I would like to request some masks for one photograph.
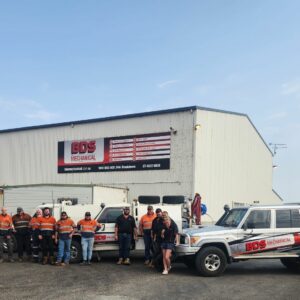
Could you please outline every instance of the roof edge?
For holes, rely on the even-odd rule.
[[[284,202],[284,199],[273,189],[272,188],[273,193],[283,202]]]
[[[24,131],[42,129],[53,128],[57,127],[70,126],[100,122],[116,120],[136,118],[147,116],[158,115],[181,112],[190,111],[192,112],[196,110],[201,110],[219,113],[223,113],[246,117],[249,121],[259,136],[266,146],[269,151],[273,157],[273,153],[247,114],[235,112],[198,106],[186,106],[188,107],[183,107],[168,109],[153,111],[121,115],[107,117],[87,119],[85,120],[69,121],[65,122],[48,124],[31,126],[16,128],[0,130],[0,134],[3,133],[7,133]]]

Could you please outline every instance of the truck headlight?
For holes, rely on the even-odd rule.
[[[184,240],[184,244],[189,244],[190,240],[188,236],[185,236]]]
[[[200,237],[198,236],[194,236],[196,237],[192,237],[190,238],[191,244],[191,245],[195,245],[196,244],[200,241]]]

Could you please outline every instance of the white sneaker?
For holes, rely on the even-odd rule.
[[[168,271],[166,270],[165,269],[162,273],[162,275],[168,275]]]
[[[172,267],[171,268],[171,264],[168,269],[168,273],[170,271]]]

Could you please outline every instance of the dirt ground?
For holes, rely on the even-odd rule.
[[[109,256],[104,258],[99,262],[95,262],[90,266],[71,265],[67,267],[44,266],[27,262],[4,263],[0,264],[0,299],[61,299],[65,300],[74,299],[160,299],[282,299],[300,299],[300,275],[291,273],[278,260],[250,261],[231,264],[221,277],[213,278],[206,278],[198,276],[193,270],[187,268],[184,264],[178,263],[174,265],[169,275],[165,276],[150,268],[143,265],[142,257],[133,257],[131,266],[119,266],[115,264],[117,258]]]

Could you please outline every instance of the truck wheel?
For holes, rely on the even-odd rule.
[[[298,258],[284,258],[280,259],[283,265],[288,269],[294,272],[300,272],[300,259]]]
[[[80,263],[82,259],[82,248],[80,242],[76,240],[72,240],[71,245],[70,262],[73,263]]]
[[[221,275],[225,270],[227,265],[227,259],[225,253],[220,248],[212,246],[211,246],[204,248],[197,253],[195,260],[195,265],[197,270],[199,274],[208,277],[212,277]]]

